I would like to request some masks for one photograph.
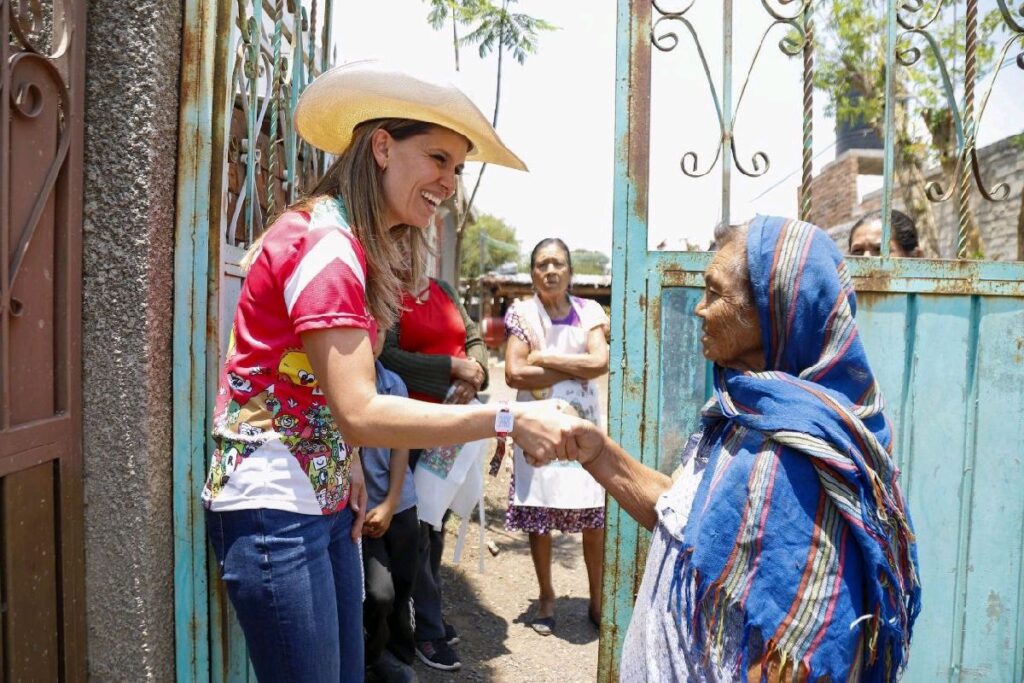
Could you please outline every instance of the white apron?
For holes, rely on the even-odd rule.
[[[575,462],[556,461],[538,468],[528,465],[520,447],[514,446],[514,465],[515,481],[514,504],[520,506],[565,509],[603,508],[605,504],[605,491],[582,466]],[[526,332],[531,339],[531,350],[570,354],[586,352],[590,328],[586,323],[589,317],[573,303],[583,326],[553,325],[540,300],[535,296],[530,300],[516,302],[522,323],[529,328]],[[517,401],[530,401],[551,398],[561,398],[573,406],[580,416],[604,428],[604,422],[601,412],[598,386],[595,381],[569,379],[542,390],[520,390],[517,395]]]
[[[460,562],[469,523],[474,507],[478,508],[480,536],[479,571],[484,572],[483,549],[485,545],[483,466],[488,447],[493,443],[493,437],[460,445],[427,449],[422,452],[413,474],[417,497],[417,511],[419,520],[428,523],[436,530],[442,530],[444,514],[450,509],[462,519],[458,532],[454,557],[456,565]],[[473,399],[469,404],[478,405],[478,399]]]

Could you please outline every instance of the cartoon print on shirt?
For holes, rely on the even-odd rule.
[[[250,424],[246,422],[242,422],[238,428],[238,433],[243,436],[257,436],[264,432],[263,430],[256,426]]]
[[[299,433],[298,427],[300,423],[299,418],[294,415],[287,413],[280,413],[274,418],[273,423],[276,431],[283,436],[298,437]]]
[[[288,350],[282,356],[278,368],[278,373],[281,378],[297,385],[309,387],[316,387],[316,379],[306,354],[300,350]]]
[[[228,381],[231,388],[235,391],[243,393],[250,393],[252,390],[252,385],[250,381],[234,373],[228,373]]]
[[[206,486],[215,497],[228,482],[232,473],[236,470],[243,460],[254,452],[260,444],[245,442],[236,442],[226,441],[213,453],[210,472]]]

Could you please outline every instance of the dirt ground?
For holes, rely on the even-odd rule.
[[[598,631],[587,618],[588,586],[580,535],[553,533],[553,581],[557,595],[555,632],[549,636],[538,636],[528,625],[537,607],[538,590],[526,533],[505,531],[504,526],[511,472],[504,466],[497,477],[485,476],[486,537],[501,550],[496,557],[480,546],[476,512],[470,524],[460,565],[452,564],[458,521],[454,516],[446,527],[447,536],[442,573],[446,619],[456,628],[462,641],[456,648],[464,666],[457,672],[436,672],[417,661],[415,670],[421,682],[474,681],[530,683],[570,683],[595,681],[597,669]],[[490,400],[513,400],[515,392],[503,384],[504,367],[492,361],[490,369],[491,386],[486,393]],[[485,573],[478,573],[478,560],[481,549],[485,556]],[[605,378],[601,379],[602,403],[608,393]]]

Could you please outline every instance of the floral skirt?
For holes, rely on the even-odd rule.
[[[515,505],[515,478],[513,473],[509,493],[509,500],[505,524],[505,528],[510,531],[521,531],[544,534],[556,530],[566,533],[578,533],[588,529],[602,529],[605,525],[605,507],[574,509],[566,509]]]

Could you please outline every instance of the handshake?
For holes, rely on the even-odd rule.
[[[575,409],[566,401],[559,399],[510,404],[510,408],[515,416],[512,438],[522,449],[528,463],[536,467],[546,464],[554,460],[570,460],[586,465],[596,459],[605,448],[605,436],[598,426],[579,417]]]

